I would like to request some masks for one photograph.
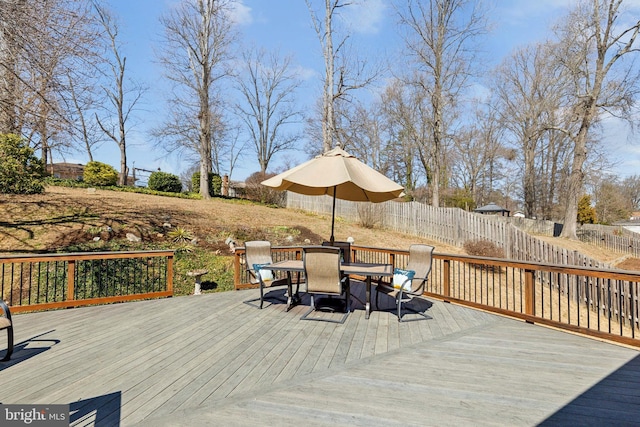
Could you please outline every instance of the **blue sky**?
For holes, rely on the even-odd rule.
[[[163,100],[162,69],[154,61],[154,49],[161,38],[162,29],[159,23],[159,16],[178,0],[109,0],[110,7],[120,20],[123,48],[132,78],[147,85],[150,89],[145,95],[141,109],[135,113],[135,125],[128,134],[128,149],[129,167],[135,161],[135,167],[154,170],[158,169],[179,175],[190,165],[174,156],[166,156],[153,145],[149,132],[163,116],[166,106]],[[310,15],[304,0],[242,0],[236,9],[237,28],[242,44],[279,50],[281,54],[291,54],[304,83],[297,97],[303,110],[310,110],[321,93],[321,78],[323,74],[323,64],[320,45],[311,23]],[[551,25],[575,0],[494,0],[491,15],[493,29],[483,42],[487,67],[496,64],[516,47],[545,38]],[[343,23],[353,29],[353,40],[360,50],[373,55],[396,52],[402,47],[397,32],[395,14],[388,0],[355,0],[355,5],[345,10]],[[620,162],[613,172],[624,177],[640,172],[640,139],[634,135],[630,141],[625,126],[611,121],[607,127],[607,140],[612,152],[612,158]],[[119,150],[115,143],[106,141],[93,157],[119,169]],[[255,155],[248,152],[241,166],[233,170],[232,180],[242,180],[259,168]],[[86,156],[82,153],[64,156],[68,162],[86,163]],[[283,156],[274,157],[270,170],[282,165]],[[311,0],[318,10],[322,10],[324,0]],[[301,152],[286,155],[305,160],[305,155]],[[631,0],[629,5],[640,6],[640,0]]]

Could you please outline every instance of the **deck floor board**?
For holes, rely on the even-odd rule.
[[[369,426],[446,425],[502,425],[509,426],[631,423],[640,419],[640,353],[636,350],[433,300],[422,303],[431,319],[399,324],[391,301],[381,300],[381,310],[373,310],[369,319],[365,319],[363,306],[358,301],[344,324],[300,320],[310,301],[305,295],[302,304],[287,311],[282,303],[268,304],[261,310],[244,302],[259,295],[256,290],[249,290],[15,315],[16,350],[11,362],[0,362],[0,403],[70,404],[72,426],[103,426],[292,425],[325,426],[341,424]],[[364,286],[353,286],[357,298],[364,299]]]

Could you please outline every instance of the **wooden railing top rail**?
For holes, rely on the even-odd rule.
[[[110,259],[153,257],[169,256],[173,257],[175,252],[172,250],[149,250],[147,251],[134,251],[112,252],[91,252],[75,253],[53,254],[38,254],[0,255],[0,264],[5,263],[36,262],[62,261],[77,260]]]
[[[458,261],[466,263],[480,263],[484,265],[517,268],[525,270],[534,270],[550,272],[570,274],[593,277],[640,282],[640,271],[635,271],[616,269],[606,269],[591,267],[528,261],[523,261],[475,256],[451,254],[442,254],[434,253],[434,259],[438,259],[454,261]]]
[[[477,263],[485,265],[517,268],[525,270],[536,270],[549,272],[562,273],[602,278],[640,282],[640,271],[635,271],[616,269],[606,269],[583,266],[579,266],[530,261],[524,261],[457,254],[450,254],[434,252],[433,257],[435,259],[454,261],[458,261],[466,263]],[[370,251],[378,253],[393,255],[408,255],[410,251],[401,249],[393,249],[374,247],[352,245],[351,250],[356,252],[361,251]],[[302,252],[302,246],[275,246],[271,248],[275,252]],[[236,255],[244,254],[244,246],[236,249]]]

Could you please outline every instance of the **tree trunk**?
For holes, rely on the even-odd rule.
[[[523,189],[524,193],[524,213],[527,218],[533,218],[536,214],[536,185],[535,162],[535,143],[534,138],[526,136],[523,146],[524,164]]]
[[[584,175],[583,167],[587,156],[586,143],[590,126],[596,111],[595,103],[595,99],[591,98],[585,106],[586,112],[581,127],[574,141],[574,156],[570,175],[568,181],[568,186],[567,203],[561,236],[573,240],[577,240],[577,223],[578,203],[584,190]]]
[[[323,132],[323,153],[333,149],[335,132],[334,99],[334,55],[332,37],[332,9],[331,0],[325,0],[325,47],[324,52],[326,71],[324,89],[323,105],[324,109]]]

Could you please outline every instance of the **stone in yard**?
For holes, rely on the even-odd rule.
[[[127,233],[126,236],[127,240],[131,242],[140,242],[141,240],[141,238],[131,233]]]

